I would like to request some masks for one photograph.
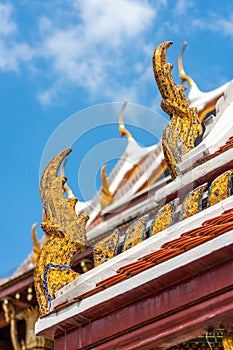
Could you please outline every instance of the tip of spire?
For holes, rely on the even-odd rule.
[[[105,195],[110,196],[111,196],[111,194],[109,190],[109,185],[106,174],[105,170],[106,170],[107,165],[105,163],[101,168],[101,175],[102,187],[102,191]]]
[[[113,199],[113,197],[109,189],[109,185],[105,171],[107,166],[105,163],[101,168],[101,172],[102,190],[102,195],[100,203],[101,205],[101,210],[103,209],[111,203]]]
[[[74,196],[74,195],[71,189],[66,182],[65,182],[63,186],[65,192],[67,193],[68,197],[69,198],[73,198]],[[62,165],[61,170],[61,177],[65,177],[65,173],[64,169],[65,165],[65,161]]]
[[[128,102],[129,101],[125,100],[121,108],[119,116],[119,125],[120,137],[126,136],[128,140],[131,139],[132,139],[132,135],[130,133],[125,127],[123,119],[123,114],[125,109]]]
[[[194,83],[192,79],[188,76],[187,76],[183,67],[183,54],[188,44],[189,43],[185,40],[183,44],[182,48],[179,55],[178,62],[179,75],[182,83],[184,83],[186,80],[190,86],[190,88],[193,84]]]

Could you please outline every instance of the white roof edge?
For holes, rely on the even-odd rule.
[[[217,249],[219,249],[229,245],[233,242],[232,236],[233,230],[215,238],[210,241],[202,244],[177,256],[147,270],[133,277],[106,289],[86,299],[77,302],[63,309],[59,310],[54,314],[48,315],[47,317],[40,319],[36,322],[35,331],[38,334],[68,319],[84,312],[121,294],[124,294],[148,282],[158,278],[165,274],[205,256]]]

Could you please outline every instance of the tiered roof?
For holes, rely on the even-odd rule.
[[[79,264],[84,258],[93,259],[96,267],[76,278],[64,278],[66,271],[71,271],[71,266],[56,265],[56,278],[47,279],[51,264],[44,260],[38,263],[37,282],[41,287],[44,282],[43,303],[48,293],[50,300],[43,305],[41,316],[36,325],[36,332],[48,337],[57,339],[57,344],[67,344],[72,349],[116,349],[149,349],[155,346],[159,349],[164,349],[199,335],[208,327],[223,327],[228,330],[233,311],[230,302],[233,295],[232,279],[227,277],[232,268],[232,259],[228,259],[233,249],[233,195],[232,184],[233,168],[231,142],[233,122],[231,117],[233,110],[232,98],[233,84],[229,83],[222,99],[218,102],[216,116],[209,122],[200,144],[188,152],[183,145],[187,142],[181,114],[176,118],[176,112],[180,110],[183,117],[196,123],[196,110],[181,104],[184,99],[182,88],[175,85],[171,74],[171,65],[166,64],[166,50],[171,44],[166,43],[158,46],[154,56],[155,75],[163,97],[162,107],[169,112],[172,121],[166,130],[170,133],[176,125],[175,134],[181,126],[180,139],[183,143],[179,150],[179,155],[173,164],[175,170],[173,174],[174,180],[169,177],[161,180],[154,184],[147,184],[149,190],[145,188],[138,165],[145,165],[140,168],[147,174],[147,178],[158,170],[157,165],[165,160],[162,156],[155,165],[146,165],[155,150],[158,158],[162,153],[161,144],[148,149],[139,146],[129,133],[124,129],[123,120],[120,120],[120,129],[128,138],[128,144],[125,152],[108,179],[104,179],[105,192],[112,195],[111,201],[104,207],[100,205],[101,191],[96,198],[98,215],[103,219],[90,226],[87,235],[87,251],[76,253],[72,260],[72,270],[79,271]],[[210,94],[198,93],[196,101],[202,116],[204,112],[209,112],[208,107],[223,90],[219,89]],[[132,180],[133,193],[130,205],[124,207],[129,197],[129,185]],[[61,229],[58,219],[51,244]],[[194,84],[181,69],[181,78],[188,81],[198,91]],[[171,157],[176,154],[172,148],[166,162],[173,161]],[[67,281],[63,288],[57,281],[60,274],[63,281]],[[167,151],[164,139],[168,136],[164,132],[163,139],[163,150]],[[194,138],[196,125],[190,125]],[[96,216],[91,212],[91,222],[94,223]],[[54,178],[51,183],[53,190],[57,180]],[[63,237],[59,236],[60,241],[67,239],[65,231]],[[49,241],[44,251],[50,252]],[[54,159],[47,168],[54,168]],[[51,206],[50,220],[53,220],[53,210]],[[111,214],[112,209],[118,209],[116,214]],[[128,184],[122,184],[125,176]],[[46,271],[42,269],[46,262]],[[193,141],[186,145],[191,147]],[[173,95],[169,98],[170,89]],[[63,330],[67,334],[64,339]],[[199,160],[205,155],[204,161]],[[161,80],[164,74],[165,80]]]

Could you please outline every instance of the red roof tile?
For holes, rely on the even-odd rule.
[[[197,160],[197,161],[194,166],[197,166],[204,163],[213,158],[219,155],[232,148],[233,148],[233,136],[231,136],[228,140],[225,145],[221,146],[217,151],[212,154],[209,155],[201,159]]]

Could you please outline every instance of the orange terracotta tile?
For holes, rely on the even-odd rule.
[[[144,268],[144,265],[145,267],[147,263],[148,265],[148,267],[152,267],[154,265],[150,263],[145,261],[139,260],[136,261],[130,264],[124,266],[120,268],[119,268],[117,272],[120,273],[124,273],[128,274],[130,272],[128,271],[133,271],[139,269]]]
[[[107,288],[120,282],[126,279],[127,279],[127,275],[123,274],[117,274],[97,283],[97,284],[95,285],[100,286],[104,288]]]
[[[189,240],[193,238],[187,237],[185,237],[183,236],[166,243],[162,245],[162,248],[170,249],[174,249],[179,248],[177,249],[182,249]]]
[[[93,295],[98,293],[99,292],[103,291],[105,289],[101,286],[98,286],[94,288],[89,291],[86,292],[79,296],[80,299],[84,299],[89,297]]]
[[[218,236],[231,230],[233,230],[233,222],[228,222],[230,223],[225,223],[220,225],[214,226],[214,235],[217,236]]]
[[[190,240],[188,241],[184,247],[184,248],[186,251],[191,249],[202,244],[207,241],[212,239],[214,237],[212,236],[202,236],[200,237],[190,238]]]
[[[162,248],[158,250],[146,255],[145,256],[140,258],[139,260],[144,260],[150,262],[155,262],[159,257],[164,255],[164,253],[166,250]]]
[[[206,227],[200,227],[195,229],[194,229],[186,232],[181,235],[181,237],[190,237],[201,236],[205,235],[208,231],[208,228]]]
[[[174,257],[183,253],[184,253],[184,250],[182,249],[175,249],[171,250],[167,250],[166,253],[157,260],[156,263],[159,264],[168,260]]]
[[[133,267],[132,265],[131,268],[127,270],[126,274],[131,277],[144,271],[156,265],[153,262],[141,261],[141,263],[139,266],[138,264]]]
[[[208,220],[203,223],[203,226],[214,225],[218,225],[220,224],[229,222],[233,221],[233,213],[232,211],[230,212],[226,212],[221,215],[214,218],[212,218]]]

